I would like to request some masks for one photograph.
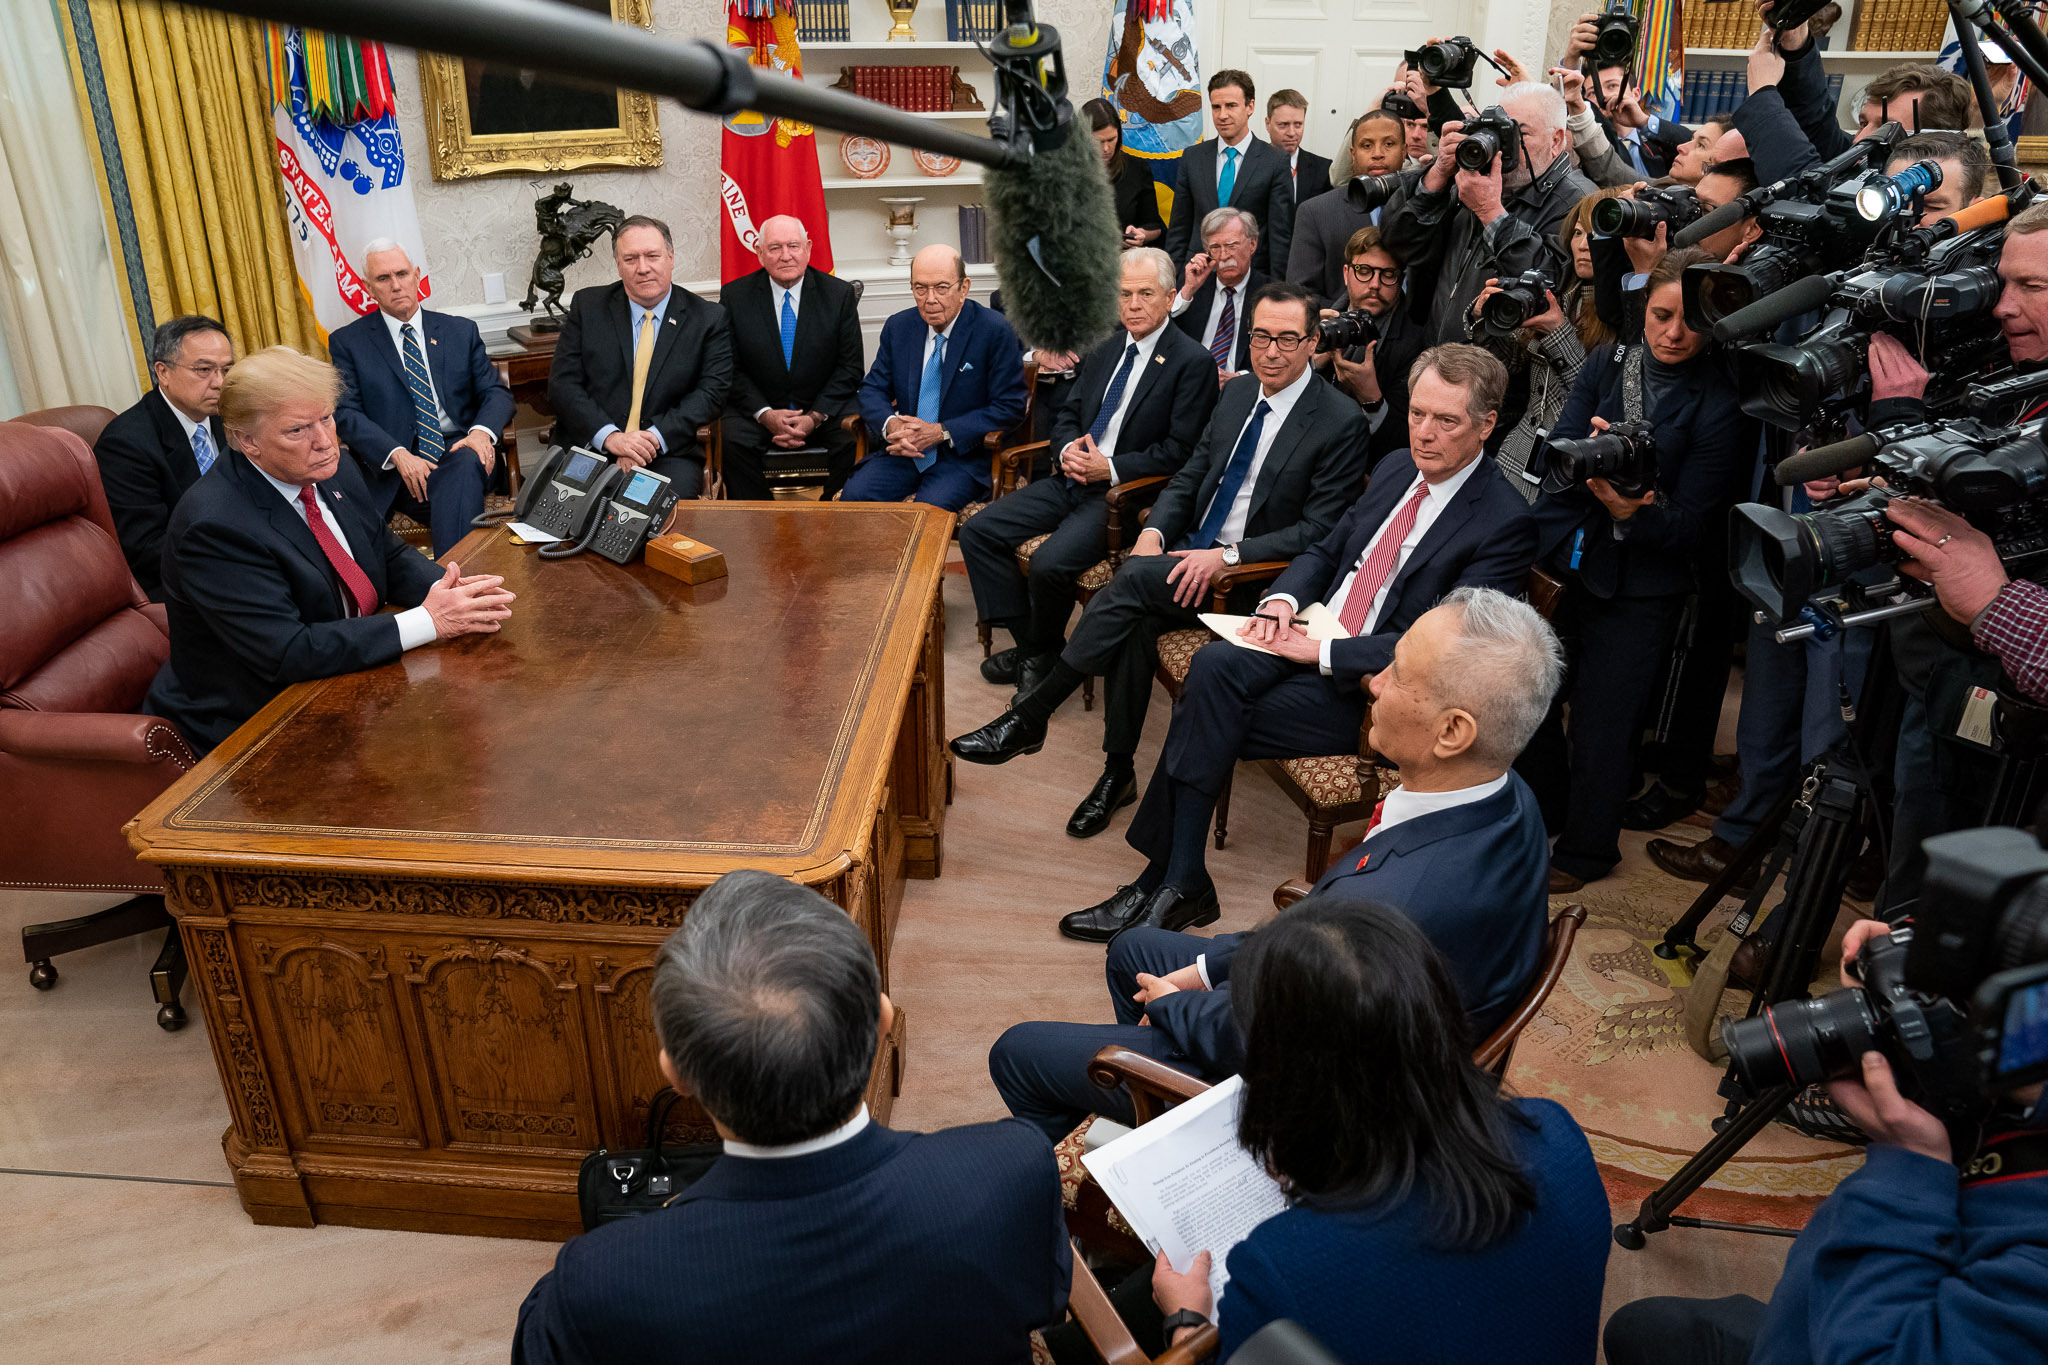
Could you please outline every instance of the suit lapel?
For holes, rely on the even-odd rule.
[[[606,299],[605,310],[615,334],[615,345],[622,347],[626,368],[627,384],[630,392],[630,381],[636,341],[633,331],[630,301],[622,284],[617,284]]]
[[[409,397],[409,383],[405,372],[400,341],[393,336],[380,311],[370,315],[366,321],[375,327],[373,343],[371,347],[389,366],[393,376]],[[424,314],[416,314],[416,319]]]
[[[1513,813],[1516,797],[1513,775],[1501,790],[1483,799],[1413,817],[1384,832],[1369,836],[1357,849],[1335,865],[1326,877],[1332,879],[1382,871],[1395,859],[1446,838],[1465,836]]]
[[[1147,394],[1164,368],[1165,335],[1161,334],[1155,343],[1150,358],[1130,380],[1131,389],[1126,404],[1126,413],[1135,412],[1136,406]],[[1114,378],[1115,366],[1121,365],[1121,346],[1109,375],[1104,381],[1105,391],[1109,380]],[[1129,333],[1123,334],[1125,347],[1129,344]]]
[[[942,414],[955,377],[963,364],[969,335],[974,320],[969,311],[978,307],[970,300],[963,304],[946,345],[941,374],[940,401]]]
[[[1385,605],[1381,614],[1383,619],[1390,616],[1409,578],[1470,526],[1483,493],[1481,481],[1489,471],[1475,469],[1447,507],[1437,517],[1391,583]]]
[[[228,466],[255,507],[263,512],[272,528],[338,593],[339,580],[298,509],[288,504],[246,457],[236,457]]]
[[[672,287],[662,320],[656,331],[656,337],[648,372],[648,386],[651,395],[654,379],[675,349],[682,331],[682,317],[687,306],[686,296],[680,288]],[[643,403],[643,417],[647,405]]]
[[[424,358],[431,376],[434,390],[449,421],[459,422],[460,418],[451,397],[452,390],[448,356],[444,356],[438,334],[443,331],[442,320],[422,308],[415,316],[420,325],[418,331],[423,339]]]
[[[1250,534],[1250,523],[1258,514],[1278,480],[1279,475],[1293,455],[1305,434],[1321,421],[1320,383],[1312,378],[1306,390],[1295,404],[1267,452],[1247,510],[1246,534]]]
[[[821,314],[823,296],[822,277],[815,269],[807,269],[801,289],[793,349],[795,354],[805,354],[808,347],[825,345],[824,324]],[[777,353],[780,353],[779,315],[772,318],[777,340]],[[772,284],[769,290],[771,315],[775,310]],[[786,374],[793,369],[793,365],[785,365]]]
[[[1217,489],[1242,434],[1250,413],[1262,391],[1254,378],[1249,384],[1242,384],[1243,396],[1235,395],[1227,386],[1212,417],[1212,428],[1230,434],[1214,451],[1211,465],[1205,472],[1196,507],[1196,525],[1187,528],[1191,532],[1196,529]],[[1231,409],[1227,415],[1224,411],[1226,405]]]

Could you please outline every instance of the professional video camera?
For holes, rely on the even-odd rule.
[[[1347,349],[1375,342],[1382,338],[1374,316],[1364,310],[1352,309],[1337,316],[1321,320],[1317,327],[1317,353]]]
[[[1693,187],[1681,185],[1638,189],[1633,198],[1616,197],[1598,200],[1591,211],[1591,228],[1596,235],[1611,237],[1653,238],[1657,224],[1667,224],[1667,239],[1699,218],[1704,210]]]
[[[1553,439],[1545,435],[1538,440],[1528,459],[1528,474],[1546,493],[1558,493],[1596,477],[1607,480],[1621,496],[1636,498],[1653,488],[1656,470],[1656,441],[1649,423],[1623,421],[1579,439]]]
[[[1500,170],[1503,176],[1516,168],[1521,139],[1520,126],[1499,106],[1490,106],[1462,123],[1463,138],[1455,152],[1456,163],[1462,169],[1484,175],[1488,171],[1497,154],[1500,160]]]
[[[1540,271],[1532,269],[1513,279],[1501,281],[1497,292],[1488,296],[1480,308],[1475,330],[1483,337],[1499,340],[1512,335],[1526,324],[1528,318],[1544,313],[1548,307],[1548,282]]]
[[[1843,585],[1862,569],[1902,560],[1884,510],[1895,496],[1920,496],[1948,507],[1988,534],[2009,570],[2048,555],[2048,456],[2038,431],[1995,427],[1970,419],[1957,419],[1866,434],[1791,458],[1780,466],[1780,479],[1795,462],[1813,475],[1860,466],[1886,483],[1798,515],[1756,502],[1738,505],[1731,523],[1731,566],[1736,588],[1772,620],[1786,624],[1798,619],[1810,598]],[[1924,585],[1905,579],[1887,587],[1921,599],[1929,592]]]
[[[1953,1126],[1982,1116],[1999,1093],[2048,1077],[2048,853],[2034,837],[2018,829],[1988,828],[1941,835],[1924,842],[1928,868],[1914,926],[1866,941],[1851,966],[1864,985],[1768,1006],[1749,1019],[1725,1024],[1722,1035],[1736,1073],[1753,1094],[1790,1081],[1805,1084],[1860,1073],[1859,1055],[1875,1048],[1889,1059],[1905,1093]]]
[[[1610,0],[1607,9],[1596,18],[1594,43],[1587,55],[1587,61],[1595,68],[1616,66],[1631,62],[1636,51],[1638,22],[1626,0]]]
[[[1404,51],[1403,56],[1408,65],[1421,73],[1428,84],[1446,89],[1469,89],[1481,51],[1469,37],[1458,36],[1426,44],[1418,50]]]

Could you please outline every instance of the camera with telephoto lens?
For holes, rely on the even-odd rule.
[[[1598,200],[1591,211],[1590,221],[1593,232],[1599,236],[1652,239],[1659,223],[1667,225],[1667,239],[1702,216],[1704,209],[1692,187],[1675,185],[1638,189],[1633,198],[1616,197]]]
[[[1478,47],[1468,36],[1459,36],[1426,44],[1418,50],[1404,51],[1403,56],[1409,67],[1419,71],[1428,84],[1445,89],[1469,89],[1480,53]]]
[[[1857,439],[1875,448],[1864,470],[1886,482],[1797,515],[1758,502],[1737,505],[1730,526],[1731,573],[1738,590],[1771,620],[1790,624],[1814,596],[1840,587],[1863,569],[1904,559],[1885,511],[1894,498],[1911,494],[1947,507],[1987,534],[2009,571],[2036,564],[2048,555],[2048,454],[2037,431],[1992,426],[1967,418],[1886,430]],[[1929,589],[1902,579],[1902,589],[1923,596]]]
[[[1317,353],[1354,348],[1378,341],[1382,335],[1372,314],[1360,309],[1352,309],[1337,316],[1320,320],[1317,329]]]
[[[1356,175],[1348,182],[1344,190],[1353,197],[1357,205],[1369,211],[1382,207],[1401,186],[1403,178],[1396,174],[1383,175]]]
[[[1606,479],[1623,497],[1638,498],[1654,486],[1656,467],[1656,442],[1649,423],[1623,421],[1579,439],[1540,437],[1528,460],[1528,473],[1546,493],[1559,493],[1594,478]]]
[[[1501,175],[1505,176],[1517,166],[1521,127],[1499,106],[1491,106],[1463,122],[1463,137],[1454,154],[1456,163],[1461,169],[1485,175],[1498,155]]]
[[[1619,66],[1632,61],[1637,47],[1638,22],[1626,0],[1610,0],[1608,7],[1595,21],[1595,36],[1588,57],[1596,68]]]
[[[2048,1076],[2048,854],[2036,838],[2017,828],[1984,828],[1936,836],[1922,844],[1929,864],[1913,926],[1866,940],[1850,966],[1862,985],[1764,1007],[1750,1018],[1726,1024],[1721,1032],[1737,1077],[1753,1095],[1777,1086],[1861,1075],[1860,1055],[1874,1049],[1888,1058],[1903,1093],[1954,1127],[1982,1118],[1997,1095]]]
[[[1548,309],[1548,282],[1540,271],[1530,270],[1517,277],[1499,282],[1497,293],[1489,294],[1480,305],[1475,330],[1482,337],[1497,340],[1505,339],[1522,328],[1530,317],[1540,315]]]
[[[1428,118],[1427,111],[1419,105],[1404,91],[1397,89],[1390,89],[1383,96],[1380,107],[1384,111],[1403,121],[1409,121]]]

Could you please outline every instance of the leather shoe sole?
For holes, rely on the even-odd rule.
[[[1137,798],[1134,775],[1120,775],[1104,772],[1087,796],[1080,802],[1066,826],[1066,832],[1074,838],[1087,838],[1106,831],[1116,810],[1134,803]]]
[[[995,720],[950,742],[948,747],[954,755],[962,760],[984,765],[999,765],[1015,757],[1039,752],[1043,748],[1047,727],[1026,720],[1013,711],[1007,711]]]
[[[981,675],[986,682],[996,685],[1011,685],[1017,682],[1020,662],[1020,650],[1014,647],[994,653],[979,665]]]
[[[1059,922],[1059,932],[1064,936],[1082,941],[1107,943],[1124,929],[1141,920],[1150,897],[1135,884],[1125,884],[1104,902],[1063,916]]]

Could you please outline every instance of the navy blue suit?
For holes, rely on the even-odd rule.
[[[1406,820],[1342,855],[1316,886],[1316,893],[1386,905],[1407,914],[1446,956],[1476,1041],[1492,1031],[1526,991],[1540,963],[1548,918],[1548,845],[1534,796],[1512,773],[1503,790],[1485,799]],[[1211,1082],[1233,1075],[1242,1063],[1242,1039],[1230,1010],[1230,962],[1246,934],[1202,937],[1143,927],[1123,931],[1109,946],[1105,971],[1117,1024],[1025,1023],[1009,1029],[990,1052],[991,1075],[1013,1114],[1036,1123],[1049,1135],[1063,1136],[1091,1112],[1129,1122],[1132,1112],[1127,1095],[1089,1084],[1087,1061],[1104,1045],[1120,1044]],[[1171,993],[1140,1009],[1131,999],[1139,972],[1162,976],[1194,963],[1201,956],[1214,989]]]
[[[240,452],[229,449],[180,501],[167,530],[162,566],[171,654],[151,686],[144,710],[172,721],[199,755],[208,752],[289,685],[380,666],[402,653],[398,623],[390,613],[347,616],[341,583],[303,518]],[[350,551],[386,606],[418,607],[441,574],[437,567],[390,531],[353,462],[343,459],[333,477],[315,487],[342,526]]]
[[[1005,318],[969,299],[955,319],[942,362],[939,420],[953,438],[933,448],[938,460],[921,475],[911,459],[886,454],[883,430],[891,415],[917,415],[929,327],[914,307],[891,316],[883,326],[875,361],[859,391],[858,408],[869,433],[870,451],[846,482],[842,501],[898,501],[914,495],[917,501],[955,511],[990,492],[989,461],[981,443],[987,434],[1005,432],[1021,422],[1025,404],[1021,345]]]
[[[852,1365],[947,1360],[1025,1364],[1030,1360],[1029,1333],[1061,1318],[1069,1292],[1070,1258],[1056,1164],[1045,1138],[1014,1120],[918,1135],[871,1125],[841,1145],[808,1155],[773,1159],[722,1156],[706,1175],[659,1212],[606,1225],[569,1242],[520,1308],[513,1365],[688,1362],[692,1365]]]
[[[472,450],[450,450],[429,478],[429,496],[424,505],[410,496],[398,471],[382,467],[394,449],[418,451],[417,421],[401,355],[382,312],[374,312],[334,331],[329,338],[330,357],[345,379],[345,390],[336,410],[337,433],[353,454],[385,514],[395,506],[432,527],[435,555],[442,555],[468,532],[471,520],[483,510],[485,475]],[[453,430],[445,434],[450,445],[473,426],[488,427],[494,439],[502,434],[514,416],[514,399],[487,354],[477,326],[470,319],[420,308],[413,319],[436,397]]]

